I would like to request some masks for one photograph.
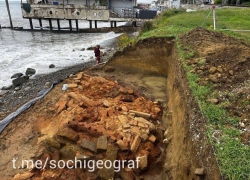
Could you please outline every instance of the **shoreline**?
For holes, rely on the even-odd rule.
[[[45,83],[49,82],[52,83],[59,83],[63,81],[71,75],[83,70],[84,69],[92,66],[96,64],[95,58],[94,58],[90,60],[90,61],[70,66],[64,67],[64,68],[57,71],[46,74],[41,74],[37,75],[33,78],[30,79],[25,83],[23,85],[19,86],[19,90],[15,90],[16,87],[12,87],[7,93],[2,96],[0,96],[0,121],[2,120],[11,113],[15,111],[18,108],[30,100],[36,97],[38,92],[39,92],[45,88]],[[116,49],[109,51],[108,54],[103,58],[103,62],[106,62],[113,54],[116,50]],[[114,42],[118,41],[116,39]],[[116,44],[115,42],[114,45]]]
[[[19,90],[15,90],[16,87],[13,87],[9,90],[7,90],[8,92],[2,95],[0,95],[0,121],[2,120],[10,114],[15,111],[24,104],[30,100],[36,97],[37,93],[44,89],[46,81],[47,82],[54,83],[63,81],[67,78],[72,74],[74,74],[82,70],[92,66],[96,63],[95,58],[93,58],[92,60],[90,56],[90,61],[70,66],[65,67],[62,69],[47,74],[43,74],[35,75],[35,77],[30,79],[25,83],[22,85],[17,87],[20,87]],[[113,55],[117,50],[116,46],[119,36],[111,40],[107,40],[110,44],[108,48],[112,50],[108,51],[104,51],[108,54],[103,57],[103,62],[107,62],[109,58],[111,58]],[[134,33],[139,31],[134,31],[133,33],[131,32],[126,32],[129,34]]]

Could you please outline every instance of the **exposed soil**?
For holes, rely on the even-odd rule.
[[[205,85],[211,82],[213,91],[217,91],[216,96],[217,101],[215,103],[222,106],[229,111],[232,116],[240,119],[240,123],[235,126],[242,130],[242,143],[250,145],[250,94],[249,96],[250,88],[250,45],[245,42],[246,41],[236,39],[218,32],[210,31],[201,28],[197,28],[182,36],[181,38],[182,44],[192,49],[195,49],[195,53],[194,58],[186,63],[193,66],[193,72],[196,72],[200,76],[199,85]],[[188,48],[186,52],[190,51]]]
[[[32,179],[112,179],[171,179],[221,179],[220,172],[211,146],[206,135],[206,121],[202,116],[188,86],[186,75],[179,58],[174,38],[152,38],[141,41],[131,48],[125,48],[123,52],[116,52],[106,65],[92,67],[71,77],[55,87],[47,96],[13,121],[3,132],[0,136],[1,141],[0,166],[1,175],[5,179],[13,177],[19,173],[28,176]],[[248,50],[248,45],[232,38],[227,39],[223,35],[202,29],[197,29],[182,37],[183,44],[192,46],[197,49],[194,59],[188,62],[201,77],[200,83],[214,83],[213,88],[234,93],[237,88],[248,90],[246,86],[239,86],[244,84],[243,76],[249,79],[247,53],[239,48]],[[17,157],[21,159],[43,160],[47,157],[58,160],[64,160],[71,159],[75,156],[82,157],[83,155],[95,160],[108,158],[113,159],[134,159],[138,156],[145,156],[147,160],[146,167],[141,167],[132,171],[124,169],[119,173],[115,173],[106,169],[92,173],[78,169],[51,170],[47,167],[44,171],[36,169],[12,169],[12,158]],[[95,150],[85,146],[82,141],[86,140],[99,144],[100,138],[107,138],[106,148]],[[235,55],[226,56],[222,52],[234,48],[238,49],[239,56]],[[226,58],[239,59],[245,56],[246,60],[241,63],[232,63]],[[63,83],[71,84],[66,92],[61,90]],[[195,171],[200,168],[206,172],[199,175]],[[134,151],[134,144],[139,139],[138,148]],[[214,73],[209,72],[212,66],[217,67]],[[245,92],[243,100],[250,97]],[[218,96],[220,102],[224,101],[222,96]],[[234,106],[230,105],[228,109],[233,111]],[[130,111],[132,110],[139,111],[139,115]],[[201,57],[205,57],[205,62],[201,63]],[[223,77],[232,81],[222,81]],[[17,166],[20,166],[20,161],[17,161]]]

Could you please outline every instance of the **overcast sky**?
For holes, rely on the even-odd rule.
[[[136,2],[141,3],[150,3],[154,0],[139,0]],[[19,1],[17,0],[8,0],[11,1]],[[6,1],[4,0],[0,0],[1,1]],[[19,0],[20,2],[22,1],[20,0]]]

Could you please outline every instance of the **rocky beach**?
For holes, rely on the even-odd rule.
[[[38,75],[33,78],[29,79],[18,86],[12,85],[8,87],[3,87],[1,92],[0,93],[0,119],[2,119],[15,110],[20,106],[31,99],[35,97],[36,97],[37,93],[42,90],[46,87],[46,83],[49,83],[56,84],[61,82],[72,74],[74,74],[83,69],[92,66],[96,64],[96,62],[93,56],[92,56],[90,61],[86,63],[83,63],[68,67],[65,68],[52,73],[40,75]],[[104,54],[103,58],[103,62],[106,62],[109,57],[114,53],[114,49],[113,47],[113,51],[110,47]],[[115,45],[116,43],[114,42],[114,47]]]

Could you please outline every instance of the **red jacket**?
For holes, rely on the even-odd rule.
[[[95,57],[100,57],[100,52],[99,48],[96,47],[94,51],[95,55]]]

